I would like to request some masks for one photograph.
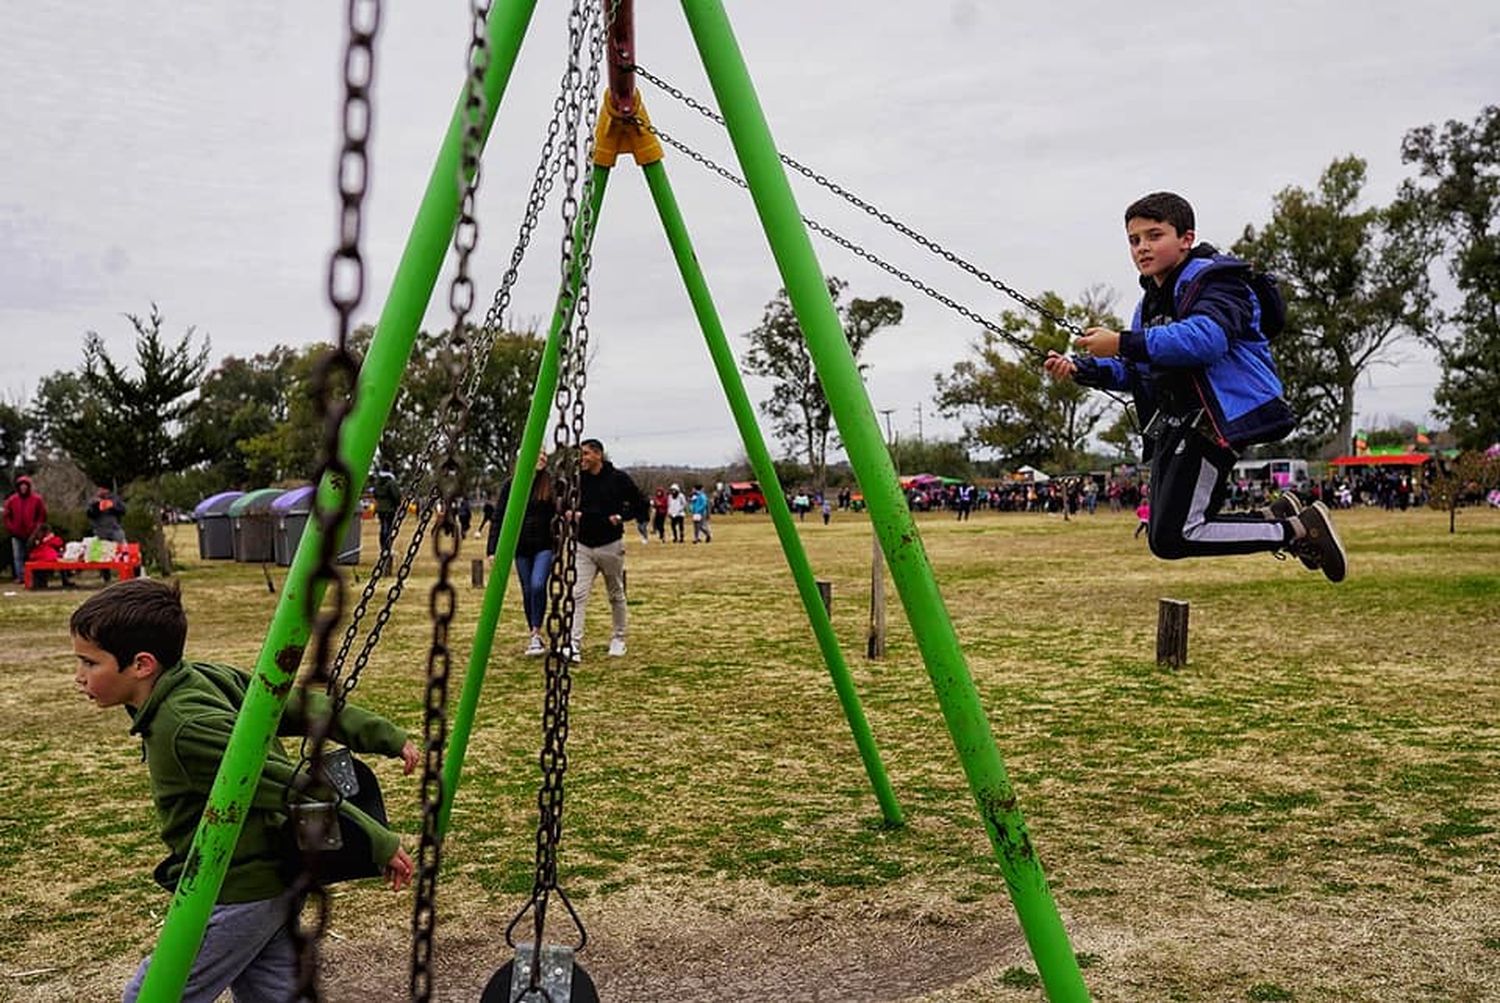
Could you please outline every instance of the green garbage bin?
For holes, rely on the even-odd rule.
[[[279,488],[266,488],[248,492],[233,502],[228,510],[233,536],[234,557],[236,561],[248,563],[268,563],[274,560],[275,524],[270,505],[285,492]]]

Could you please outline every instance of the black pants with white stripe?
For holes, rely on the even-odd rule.
[[[1218,445],[1184,425],[1166,427],[1157,440],[1151,471],[1149,542],[1153,554],[1164,559],[1278,551],[1292,538],[1292,529],[1287,521],[1265,521],[1255,514],[1226,515],[1219,513],[1227,496],[1229,478],[1238,456],[1233,450]]]

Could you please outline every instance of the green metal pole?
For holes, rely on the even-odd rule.
[[[852,464],[863,487],[874,524],[956,748],[1050,1000],[1087,1001],[1088,992],[1033,847],[983,709],[859,375],[733,32],[720,0],[682,0],[684,10],[771,247]]]
[[[560,290],[538,373],[496,547],[495,563],[487,582],[463,689],[453,723],[444,764],[443,799],[439,819],[439,833],[446,835],[496,630],[523,518],[534,480],[535,464],[549,420],[558,379],[561,332],[571,317],[581,281],[581,255],[576,257],[569,281]],[[583,248],[591,244],[610,170],[597,164],[593,169],[589,213],[580,215],[575,224],[575,247]]]
[[[181,996],[234,849],[311,631],[303,608],[322,536],[315,522],[310,522],[293,559],[247,692],[187,859],[139,998],[147,1003],[174,1001]],[[444,261],[457,215],[461,192],[457,183],[464,129],[462,96],[451,120],[359,377],[356,406],[345,423],[339,452],[353,474],[348,490],[359,495],[396,395],[416,334]],[[484,132],[487,137],[535,6],[535,0],[512,0],[498,5],[490,15],[491,60],[485,80],[488,114]],[[332,490],[325,481],[318,490]]]
[[[684,222],[661,160],[643,166],[643,171],[753,469],[760,482],[773,488],[766,492],[767,505],[797,587],[887,826],[902,826],[902,815],[827,610],[818,592],[815,577],[777,479],[773,463]]]

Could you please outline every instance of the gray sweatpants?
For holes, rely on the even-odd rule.
[[[276,898],[252,902],[214,905],[201,946],[181,997],[182,1003],[213,1003],[227,987],[237,1003],[283,1003],[293,997],[297,987],[297,959],[287,926],[292,894],[289,890]],[[135,1003],[150,961],[149,957],[142,962],[123,993],[123,1003]]]
[[[577,579],[574,591],[574,616],[572,628],[572,643],[574,651],[581,651],[585,613],[596,575],[604,575],[612,616],[612,638],[624,639],[626,635],[627,615],[624,576],[624,544],[622,539],[597,547],[578,546],[576,559]]]

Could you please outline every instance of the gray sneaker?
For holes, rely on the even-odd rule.
[[[1304,509],[1302,502],[1294,493],[1288,491],[1283,493],[1267,507],[1259,510],[1261,517],[1269,521],[1277,521],[1291,519]]]
[[[1345,578],[1347,567],[1346,552],[1334,529],[1328,509],[1320,502],[1315,502],[1310,506],[1304,508],[1293,518],[1306,531],[1304,535],[1292,541],[1288,549],[1310,569],[1321,570],[1330,581],[1339,582]]]

